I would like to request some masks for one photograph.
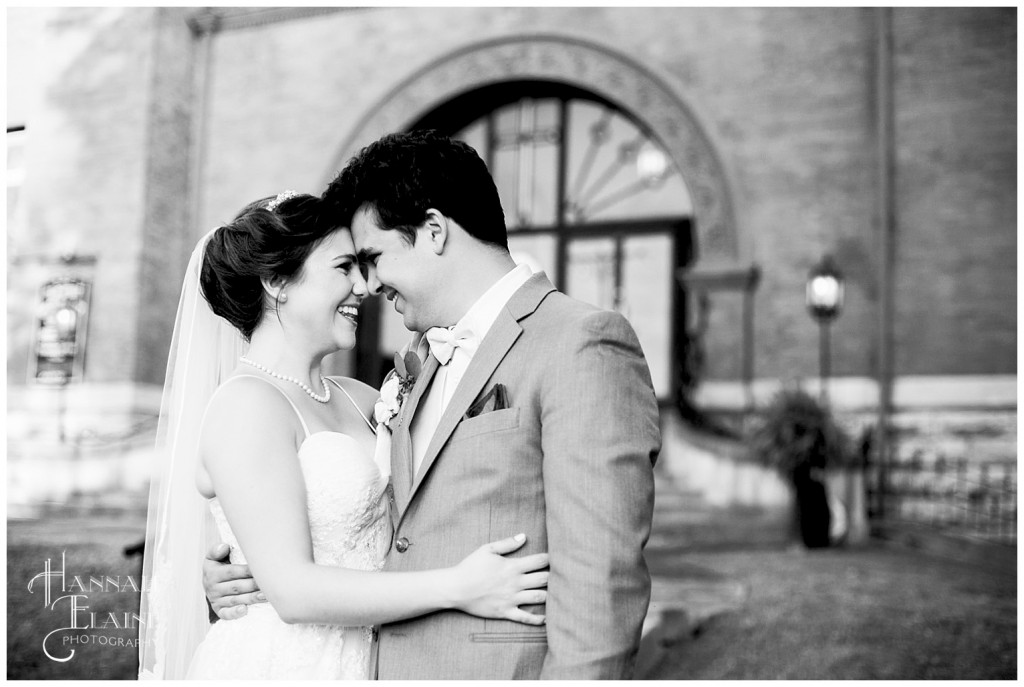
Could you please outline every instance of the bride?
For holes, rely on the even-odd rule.
[[[161,463],[152,483],[143,575],[140,678],[372,678],[373,626],[445,609],[457,609],[477,616],[540,624],[544,620],[517,607],[546,601],[547,554],[505,559],[525,542],[523,535],[483,545],[453,568],[410,573],[380,573],[391,542],[387,451],[375,451],[373,424],[366,418],[379,394],[356,380],[321,376],[323,357],[355,346],[359,303],[368,294],[348,229],[322,226],[318,197],[287,192],[249,205],[231,224],[216,229],[199,242],[190,261],[180,301],[158,431]],[[230,563],[249,566],[269,602],[253,606],[244,618],[211,626],[200,577],[204,550],[219,538],[230,546]]]

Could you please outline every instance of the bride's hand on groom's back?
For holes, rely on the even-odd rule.
[[[231,620],[247,615],[248,605],[266,602],[266,598],[253,578],[247,565],[235,565],[227,563],[229,547],[222,543],[208,549],[207,557],[203,562],[203,584],[206,595],[213,609],[221,620]]]
[[[480,617],[502,619],[533,625],[543,625],[546,617],[518,608],[522,605],[546,604],[549,558],[547,552],[515,558],[505,557],[522,547],[526,540],[525,535],[521,534],[481,546],[455,566],[453,581],[454,607],[464,612]]]

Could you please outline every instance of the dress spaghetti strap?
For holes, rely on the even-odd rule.
[[[280,392],[292,407],[296,414],[303,428],[306,438],[310,437],[310,432],[306,423],[301,413],[296,405],[286,393],[275,384],[264,378],[256,375],[240,374],[232,377],[224,382],[220,388],[224,388],[231,380],[244,377],[251,377],[265,382]]]
[[[348,392],[343,387],[340,383],[333,378],[327,376],[327,379],[340,389],[350,401],[359,415],[369,427],[372,432],[376,432],[376,427],[364,414],[356,402]]]

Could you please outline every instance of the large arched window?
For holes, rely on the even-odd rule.
[[[485,87],[457,97],[423,116],[412,128],[434,128],[467,142],[479,151],[495,179],[505,213],[512,257],[548,274],[556,286],[573,297],[624,314],[634,326],[649,361],[656,391],[662,401],[673,401],[678,383],[683,300],[678,292],[675,270],[691,261],[691,198],[677,167],[642,121],[598,96],[570,86],[548,82],[514,82]],[[394,352],[410,337],[397,314],[385,306],[381,311],[380,340],[375,344],[384,368]]]

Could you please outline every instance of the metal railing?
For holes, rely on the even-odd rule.
[[[866,485],[870,518],[882,518],[890,522],[907,522],[936,528],[951,533],[984,540],[1015,544],[1017,533],[1017,466],[1015,461],[973,461],[967,458],[951,459],[941,455],[929,460],[918,451],[908,460],[887,465],[869,464],[866,473]]]

